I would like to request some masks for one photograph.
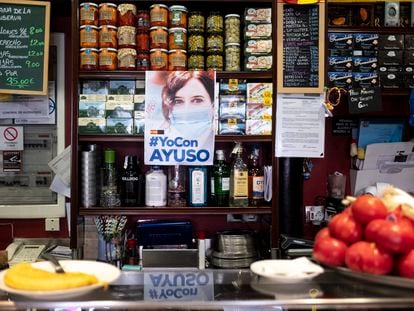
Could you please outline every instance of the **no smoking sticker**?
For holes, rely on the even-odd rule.
[[[0,126],[0,150],[10,151],[13,150],[22,150],[24,149],[23,140],[23,127],[21,126]]]

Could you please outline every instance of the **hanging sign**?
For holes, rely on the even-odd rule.
[[[13,0],[0,0],[0,93],[24,94],[43,95],[47,95],[48,67],[49,34],[50,16],[50,2]]]

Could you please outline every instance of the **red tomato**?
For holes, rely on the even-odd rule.
[[[361,224],[366,224],[375,219],[385,219],[387,215],[387,209],[385,205],[382,200],[378,197],[373,196],[371,195],[365,194],[357,197],[357,199],[351,204],[352,212],[354,219]]]
[[[345,243],[340,240],[328,236],[326,237],[317,239],[314,244],[313,251],[313,257],[318,261],[326,265],[331,266],[342,266],[344,263],[347,246]]]
[[[378,246],[386,251],[393,253],[405,253],[409,251],[414,248],[414,226],[410,219],[409,219],[404,216],[399,216],[393,213],[390,213],[382,224],[376,231],[376,235],[375,233],[373,239],[377,244]]]
[[[363,241],[359,241],[349,246],[346,252],[345,259],[346,264],[351,270],[379,275],[389,274],[393,268],[393,260],[392,255],[384,251],[377,247],[375,243],[371,242]]]
[[[328,226],[331,236],[341,240],[349,245],[358,241],[362,239],[362,226],[356,222],[351,213],[341,213],[334,216],[329,223]]]
[[[399,276],[410,278],[414,278],[414,249],[412,249],[412,250],[405,254],[400,258],[398,260],[396,265],[396,269]]]
[[[331,236],[330,235],[329,229],[326,227],[318,231],[318,233],[316,235],[314,240],[316,241],[318,239],[323,238]]]
[[[371,221],[370,221],[365,228],[364,234],[364,238],[366,241],[375,242],[376,237],[378,229],[387,222],[386,221],[385,219],[375,219]]]

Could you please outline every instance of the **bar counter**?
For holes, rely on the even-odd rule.
[[[0,309],[53,309],[66,310],[75,308],[84,309],[162,310],[260,310],[320,310],[333,309],[337,310],[398,309],[414,309],[414,300],[413,289],[369,282],[344,275],[332,270],[327,270],[313,279],[299,282],[277,282],[255,275],[248,269],[222,269],[218,270],[208,269],[204,270],[188,269],[157,269],[138,271],[123,271],[118,279],[107,288],[100,288],[74,297],[54,299],[40,299],[9,294],[0,290]]]

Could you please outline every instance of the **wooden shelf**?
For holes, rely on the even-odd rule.
[[[343,26],[337,27],[339,26],[331,27],[333,26],[328,26],[328,32],[334,32],[355,33],[369,33],[390,34],[413,34],[414,30],[414,28],[410,27],[406,28],[402,27],[379,27],[369,26],[361,27],[347,26]]]
[[[116,208],[104,208],[100,207],[84,208],[79,208],[79,214],[85,216],[114,215],[165,215],[163,216],[170,215],[211,215],[240,214],[271,214],[272,212],[271,207],[267,206],[262,207],[192,207],[141,207],[133,208],[135,207],[128,208],[124,207]]]
[[[100,135],[79,135],[78,141],[83,142],[92,142],[90,141],[99,142],[144,142],[144,135],[120,135],[102,134]],[[236,141],[247,142],[272,142],[272,135],[219,135],[214,139],[218,142],[232,142]]]

